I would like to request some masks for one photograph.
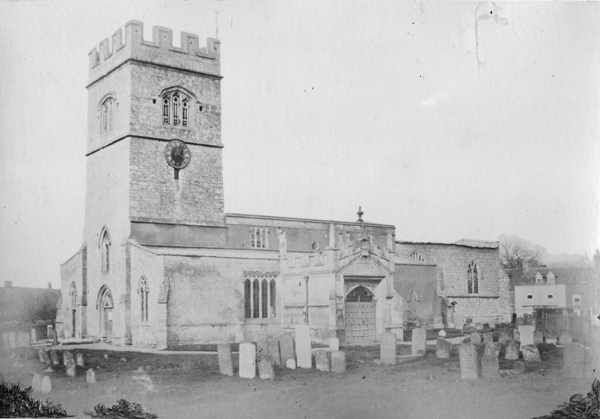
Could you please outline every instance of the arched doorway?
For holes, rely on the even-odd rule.
[[[99,328],[100,336],[103,340],[108,342],[112,341],[113,333],[113,311],[114,307],[113,298],[110,289],[105,285],[100,290],[98,298],[98,305],[97,305],[99,317]]]
[[[363,285],[359,285],[350,289],[345,298],[345,337],[347,342],[374,342],[376,339],[376,303],[373,292]]]

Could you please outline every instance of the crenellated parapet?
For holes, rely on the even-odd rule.
[[[114,70],[124,63],[130,60],[220,77],[220,43],[217,39],[209,38],[205,47],[200,47],[198,35],[185,32],[181,32],[181,47],[173,47],[173,30],[164,27],[153,26],[153,42],[143,40],[143,22],[132,20],[125,25],[125,37],[120,27],[112,36],[112,42],[107,38],[100,43],[99,48],[92,49],[89,54],[90,68],[90,84]]]

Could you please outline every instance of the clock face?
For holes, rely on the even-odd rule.
[[[191,153],[188,147],[185,143],[180,140],[171,140],[167,145],[164,152],[167,163],[171,166],[176,169],[182,169],[186,167],[189,163],[191,158]]]

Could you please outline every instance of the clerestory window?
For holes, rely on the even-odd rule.
[[[268,228],[250,228],[250,240],[252,248],[268,248]]]
[[[468,287],[468,294],[478,294],[479,290],[478,285],[478,274],[477,267],[474,261],[473,261],[469,264],[468,269],[468,279],[467,283]]]
[[[425,260],[424,256],[417,251],[416,250],[411,254],[411,258],[419,262],[425,262]]]

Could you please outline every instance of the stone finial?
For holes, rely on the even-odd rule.
[[[280,253],[285,254],[287,251],[287,241],[286,234],[283,229],[280,226],[277,230],[278,237],[279,243],[279,247]]]
[[[358,222],[365,222],[362,219],[362,214],[363,216],[364,212],[362,212],[362,210],[360,206],[359,205],[359,209],[357,213],[357,214],[359,217],[357,221]]]

